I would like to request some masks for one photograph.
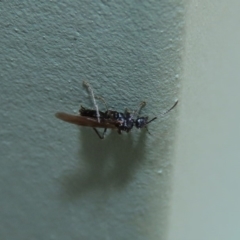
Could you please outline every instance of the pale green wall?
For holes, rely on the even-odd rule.
[[[109,134],[104,141],[100,141],[91,129],[84,129],[62,122],[53,116],[58,110],[76,114],[81,103],[91,107],[91,102],[82,86],[82,80],[89,80],[97,93],[104,96],[110,107],[123,111],[125,107],[133,109],[143,100],[149,103],[142,113],[153,117],[158,115],[171,106],[178,97],[181,75],[181,61],[184,31],[184,3],[179,1],[109,1],[0,1],[0,105],[1,126],[0,131],[0,239],[58,239],[118,240],[127,239],[165,239],[169,202],[169,182],[171,178],[172,160],[172,152],[174,145],[177,109],[162,119],[158,119],[149,126],[152,135],[134,130],[131,134],[119,136],[116,132]]]
[[[176,134],[175,169],[172,187],[173,193],[171,204],[171,214],[169,228],[168,240],[224,240],[228,239],[235,240],[240,239],[240,193],[239,189],[240,183],[240,106],[240,33],[239,29],[240,17],[240,2],[236,0],[224,1],[192,0],[188,6],[186,18],[186,38],[184,60],[184,71],[182,89],[180,96],[181,102],[178,109],[179,113],[178,129]]]

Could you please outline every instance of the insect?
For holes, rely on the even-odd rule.
[[[83,83],[88,89],[91,94],[93,103],[94,103],[95,109],[88,109],[82,106],[79,111],[80,115],[72,115],[67,113],[59,112],[55,114],[56,117],[64,121],[81,126],[92,127],[100,139],[104,139],[105,134],[108,129],[116,129],[120,135],[124,131],[129,133],[134,126],[138,129],[146,128],[148,132],[147,125],[153,121],[157,119],[157,117],[155,117],[150,120],[149,121],[147,116],[141,117],[140,114],[142,108],[146,106],[146,102],[142,102],[139,106],[137,110],[136,110],[131,113],[128,109],[124,113],[116,111],[110,110],[109,111],[106,103],[103,98],[97,97],[95,97],[93,91],[91,87],[88,83],[84,81]],[[105,112],[99,110],[96,102],[96,98],[101,99],[104,103],[106,108]],[[172,107],[163,114],[165,114],[172,110],[176,106],[178,102],[177,100]],[[102,128],[104,129],[101,135],[97,129],[98,128]]]

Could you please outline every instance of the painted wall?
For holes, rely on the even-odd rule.
[[[171,213],[168,238],[170,240],[215,240],[240,239],[240,227],[239,223],[240,209],[239,205],[240,199],[239,189],[240,181],[240,153],[239,149],[240,135],[239,121],[240,117],[239,105],[240,99],[239,91],[240,87],[240,35],[239,30],[240,14],[240,1],[209,1],[205,0],[199,1],[193,0],[188,6],[186,18],[186,39],[184,61],[184,70],[182,91],[180,95],[181,103],[179,107],[179,116],[175,156],[173,186],[173,194],[171,204]]]
[[[109,132],[105,140],[99,140],[92,129],[82,128],[62,122],[54,117],[55,112],[60,111],[77,114],[81,104],[92,108],[91,99],[82,85],[82,80],[88,80],[94,88],[96,93],[104,97],[110,108],[122,111],[126,108],[135,109],[142,100],[147,101],[147,106],[141,113],[150,117],[158,116],[170,107],[178,97],[181,73],[184,26],[184,3],[179,1],[122,1],[118,3],[106,0],[98,1],[4,1],[0,2],[0,69],[0,119],[0,239],[86,239],[91,240],[100,239],[164,239],[167,232],[167,219],[169,208],[169,186],[171,178],[177,108],[167,115],[149,125],[150,136],[146,131],[134,129],[132,133],[119,135],[115,132]]]

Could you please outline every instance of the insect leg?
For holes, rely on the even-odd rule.
[[[107,131],[107,128],[104,129],[102,136],[100,134],[96,128],[93,128],[96,133],[100,139],[104,139],[106,131]]]
[[[141,102],[138,108],[138,109],[133,112],[133,116],[139,116],[140,112],[141,112],[142,108],[146,106],[146,102],[144,101],[142,102]]]
[[[91,87],[89,83],[85,81],[83,81],[83,85],[86,86],[92,97],[92,99],[94,106],[95,107],[97,116],[98,122],[100,122],[100,116],[97,103],[96,102],[92,87]]]
[[[151,135],[151,134],[148,129],[146,125],[145,127],[146,129],[149,134]]]
[[[96,96],[95,98],[101,100],[105,106],[106,110],[107,112],[108,110],[108,106],[104,98],[100,96]]]
[[[125,108],[125,114],[130,114],[132,112],[127,108]]]

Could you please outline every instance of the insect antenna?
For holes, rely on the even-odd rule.
[[[148,124],[153,121],[157,119],[157,117],[155,117],[149,121],[145,124],[145,127],[148,133],[151,135],[151,134],[148,129],[147,124]]]
[[[170,108],[165,112],[159,115],[159,117],[161,117],[168,113],[176,107],[178,103],[178,99],[173,105],[171,108]],[[151,120],[149,121],[151,121],[155,120],[153,119]]]
[[[178,105],[178,100],[177,100],[172,107],[162,114],[159,116],[162,116],[166,114],[176,107],[177,103]],[[157,117],[155,117],[153,118],[146,123],[146,125],[153,121],[157,119]]]
[[[154,118],[147,122],[146,125],[153,121],[157,119],[157,117],[154,117]]]
[[[157,117],[155,117],[153,118],[147,122],[146,121],[145,127],[148,133],[151,135],[151,134],[148,129],[147,126],[148,124],[157,119]],[[172,110],[174,108],[176,108],[174,107],[178,104],[178,100],[177,100],[172,107],[165,112],[166,113],[161,114],[161,116],[165,115],[166,114]],[[144,101],[145,105],[146,105],[146,104]]]

